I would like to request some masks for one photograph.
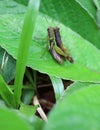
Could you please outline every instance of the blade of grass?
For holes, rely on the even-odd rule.
[[[29,3],[26,15],[24,22],[23,28],[22,31],[20,43],[18,52],[17,61],[16,68],[16,72],[14,86],[14,93],[16,104],[15,108],[16,107],[17,109],[20,103],[21,91],[23,82],[23,78],[25,70],[25,68],[27,61],[29,49],[32,38],[32,36],[35,24],[37,14],[39,9],[40,1],[41,0],[30,0]]]
[[[33,75],[33,77],[32,76],[29,70],[27,68],[25,73],[26,75],[26,76],[32,85],[33,87],[34,93],[37,93],[36,80],[36,71],[34,71],[36,70],[32,71]],[[34,80],[33,78],[34,77]]]
[[[62,80],[61,79],[54,76],[51,76],[49,75],[50,78],[53,86],[55,95],[56,101],[59,99],[62,94],[64,90],[64,86]]]
[[[0,76],[0,94],[1,96],[4,100],[8,106],[13,107],[14,107],[15,104],[14,99],[14,95],[12,91],[8,85],[6,83],[1,75]]]

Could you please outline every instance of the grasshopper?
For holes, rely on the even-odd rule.
[[[50,27],[46,30],[48,31],[49,43],[49,49],[55,60],[59,62],[58,63],[62,64],[62,59],[60,55],[59,55],[55,49],[56,43],[55,39],[54,28],[52,27]]]
[[[48,31],[49,43],[49,49],[53,57],[58,63],[62,64],[64,59],[65,61],[66,59],[70,62],[73,63],[74,61],[72,57],[70,55],[67,49],[68,48],[65,48],[62,42],[59,30],[59,28],[57,27],[53,28],[55,27],[50,27],[46,30]]]

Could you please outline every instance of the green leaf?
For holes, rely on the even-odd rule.
[[[38,130],[42,130],[45,122],[41,119],[38,117],[34,115],[34,113],[36,110],[37,106],[28,106],[27,104],[27,107],[24,103],[21,107],[20,112],[21,110],[21,114],[18,110],[18,115],[22,117],[20,118],[22,118],[30,124],[33,128],[33,129]]]
[[[27,63],[27,66],[44,73],[58,77],[65,79],[68,79],[76,81],[100,82],[99,74],[100,72],[100,61],[99,63],[100,55],[100,51],[92,45],[92,42],[89,42],[78,34],[62,24],[55,21],[48,17],[41,13],[38,17],[33,37],[36,37],[42,39],[46,39],[46,41],[33,38],[33,40],[30,48],[29,55]],[[18,46],[23,20],[23,15],[13,15],[12,11],[12,15],[1,15],[0,20],[0,28],[1,28],[0,32],[0,36],[1,40],[0,45],[7,50],[7,52],[11,54],[16,60],[17,56]],[[48,49],[44,47],[48,42],[47,35],[47,28],[50,26],[59,26],[63,43],[66,48],[68,48],[70,54],[73,58],[74,60],[74,64],[70,64],[67,60],[63,65],[60,65],[56,62],[48,51]],[[95,38],[97,40],[98,35],[94,36],[91,36],[91,38]],[[62,12],[60,7],[56,6],[58,11],[60,8],[60,12]],[[86,35],[91,34],[91,30],[90,29],[90,33],[86,33],[88,34]],[[58,5],[59,1],[55,3]],[[77,25],[78,30],[79,29],[79,25]],[[92,32],[92,34],[96,34],[93,31]],[[89,30],[88,26],[86,30]],[[43,54],[44,50],[45,52],[44,56]],[[70,22],[72,21],[67,20]],[[84,27],[83,24],[82,27]],[[42,4],[41,7],[42,9]]]
[[[100,51],[91,44],[74,32],[68,28],[59,23],[59,28],[60,26],[63,44],[67,47],[70,53],[74,60],[74,64],[70,64],[67,60],[63,65],[60,65],[57,63],[55,61],[52,57],[47,48],[44,48],[44,46],[48,41],[47,39],[45,42],[38,40],[33,41],[31,45],[28,59],[27,64],[27,65],[36,70],[38,70],[41,72],[49,74],[55,76],[65,79],[69,79],[74,80],[83,81],[100,82],[99,73],[98,73],[100,70],[100,61],[99,63],[100,55]],[[20,33],[16,32],[16,28],[18,27],[20,32],[21,30],[19,27],[21,27],[21,20],[20,22],[21,16],[16,15],[16,19],[13,15],[9,17],[8,15],[3,15],[5,16],[0,17],[1,25],[0,23],[1,30],[2,30],[0,34],[1,36],[1,41],[0,45],[4,48],[15,58],[17,57],[18,41],[19,35]],[[36,30],[34,32],[34,37],[39,36],[37,37],[44,38],[47,36],[47,32],[48,24],[46,18],[45,20],[45,16],[43,20],[43,15],[40,15],[37,20]],[[48,18],[48,22],[51,22],[51,19]],[[43,55],[44,50],[46,53]],[[4,24],[6,28],[5,30],[4,28]],[[56,22],[56,21],[54,22],[57,24]],[[12,33],[15,32],[15,34]],[[9,29],[10,27],[10,31]],[[9,37],[8,35],[9,33]],[[67,35],[67,39],[66,37]]]
[[[81,85],[84,87],[81,89],[76,89],[78,90],[71,93],[70,94],[70,95],[67,94],[67,90],[66,93],[64,95],[63,99],[59,101],[57,105],[55,106],[54,110],[50,113],[48,122],[45,125],[45,126],[44,130],[61,130],[59,129],[67,130],[65,129],[74,130],[79,130],[77,129],[86,130],[99,130],[100,128],[100,123],[99,125],[100,119],[100,112],[99,114],[100,106],[100,99],[99,97],[100,93],[99,88],[100,90],[100,84],[88,84],[88,87],[86,87],[86,84],[82,83],[80,84],[79,82],[79,85]],[[77,84],[78,86],[78,82]]]
[[[28,104],[30,104],[34,95],[34,90],[32,85],[30,90],[29,86],[27,86],[27,89],[23,90],[22,99],[23,103]]]
[[[66,95],[68,95],[68,96],[77,91],[81,89],[85,89],[83,88],[91,86],[92,83],[85,83],[87,82],[83,83],[79,82],[75,82],[73,83],[69,86],[68,86],[66,91]]]
[[[93,0],[94,4],[95,5],[97,9],[96,15],[97,23],[100,30],[100,1],[98,0]]]
[[[41,7],[42,8],[40,8],[42,12],[55,19],[58,20],[66,26],[70,28],[74,31],[93,44],[97,47],[100,48],[100,45],[98,41],[100,41],[100,32],[97,26],[96,19],[96,10],[94,5],[93,4],[92,0],[61,0],[63,1],[57,0],[53,0],[55,1],[50,0],[46,1],[47,0],[42,0]]]
[[[0,107],[0,128],[1,130],[5,130],[9,129],[10,130],[10,129],[17,130],[34,130],[29,123],[24,120],[24,119],[19,116],[18,115],[18,114],[13,111]]]
[[[58,78],[53,76],[49,76],[51,80],[54,90],[56,101],[59,99],[64,91],[64,86],[62,80]]]
[[[19,3],[24,5],[28,5],[29,0],[22,0],[24,1],[20,0],[13,0]]]
[[[5,50],[0,47],[0,71],[6,82],[7,82],[11,81],[14,77],[15,71],[15,60],[5,51],[3,51]]]
[[[97,9],[100,10],[100,1],[98,0],[93,0],[94,3]]]
[[[34,115],[36,111],[37,107],[38,106],[26,105],[22,103],[20,108],[20,112],[24,114],[29,117],[35,116]]]
[[[19,13],[20,14],[22,14],[26,12],[26,7],[22,5],[16,3],[15,1],[11,0],[7,1],[9,0],[0,0],[0,14],[9,14],[9,15],[13,13],[14,15],[15,13],[15,15]]]
[[[9,86],[6,84],[1,75],[0,76],[0,94],[1,96],[4,100],[8,106],[13,107],[15,106],[14,94],[13,93]]]
[[[36,116],[35,115],[31,121],[30,120],[31,125],[36,129],[34,130],[43,130],[43,127],[45,123],[43,120]]]

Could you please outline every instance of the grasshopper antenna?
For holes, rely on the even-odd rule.
[[[47,18],[46,16],[44,16],[50,28],[51,27],[55,26],[53,27],[57,26],[54,21],[54,19],[50,17],[51,18]],[[48,19],[50,19],[50,23],[49,20]]]

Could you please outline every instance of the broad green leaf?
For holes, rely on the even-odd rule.
[[[70,28],[74,31],[79,34],[85,39],[89,41],[97,47],[100,48],[100,45],[98,41],[100,41],[100,32],[97,26],[96,19],[96,9],[94,5],[92,0],[61,0],[63,1],[57,0],[53,0],[55,1],[49,0],[42,0],[41,5],[41,12],[42,12],[55,19],[60,21],[66,26]]]
[[[38,130],[42,130],[45,122],[41,119],[35,115],[34,114],[34,113],[36,110],[38,106],[31,106],[23,104],[22,105],[20,109],[20,111],[18,111],[18,115],[22,117],[20,118],[22,118],[28,122],[33,128],[33,129]]]
[[[66,0],[60,1],[56,0],[54,1],[48,0],[42,0],[41,2],[41,6],[40,11],[47,14],[47,15],[59,20],[64,24],[69,27],[73,30],[78,33],[83,37],[88,40],[93,44],[95,44],[99,49],[100,47],[98,42],[100,39],[100,33],[97,26],[96,21],[96,9],[94,5],[92,0],[85,0],[87,1],[81,0]],[[3,12],[8,13],[12,11],[12,10],[16,12],[16,8],[18,8],[17,12],[20,13],[26,12],[25,11],[25,7],[21,5],[19,5],[14,2],[14,4],[16,4],[17,5],[12,8],[10,8],[13,2],[13,1],[10,0],[10,2],[6,0],[4,0],[4,4],[2,0],[1,3],[1,10],[0,12]],[[25,1],[15,0],[20,3],[25,3],[23,2]],[[27,4],[27,1],[26,2]]]
[[[43,120],[36,116],[34,116],[30,121],[31,125],[36,129],[34,130],[43,130],[43,127],[45,123]]]
[[[7,82],[11,81],[14,77],[15,73],[15,61],[5,50],[0,47],[0,71],[2,75],[6,81]]]
[[[47,48],[44,47],[48,42],[47,38],[45,41],[41,40],[33,40],[32,44],[31,45],[28,59],[27,64],[27,66],[29,66],[34,69],[44,73],[50,74],[64,79],[68,79],[81,81],[100,82],[99,74],[100,68],[100,61],[99,63],[100,55],[100,51],[96,48],[90,43],[68,28],[59,23],[56,23],[56,21],[53,22],[57,25],[59,24],[59,25],[61,32],[62,40],[64,44],[68,49],[70,53],[74,60],[74,64],[70,64],[67,60],[63,65],[60,65],[57,63],[55,61],[52,57]],[[20,33],[21,29],[20,29],[22,21],[21,19],[22,17],[18,15],[16,15],[16,17],[13,15],[2,15],[0,18],[1,23],[0,24],[1,31],[0,35],[1,39],[0,45],[4,48],[15,58],[17,58],[18,45],[20,36]],[[46,21],[45,15],[43,18],[43,15],[39,15],[38,19],[37,20],[36,30],[34,32],[34,37],[43,38],[43,39],[46,38],[47,34],[48,23],[52,23],[51,22],[52,20],[48,18]],[[45,50],[45,54],[43,56],[43,54]],[[67,39],[66,37],[67,35]]]
[[[20,117],[22,116],[18,116],[18,114],[11,110],[6,109],[2,107],[0,107],[0,130],[5,130],[9,129],[10,130],[10,129],[15,130],[34,130],[29,123],[22,118]]]
[[[68,96],[74,93],[75,92],[76,92],[81,89],[83,89],[87,87],[90,87],[92,83],[86,82],[85,83],[79,82],[75,82],[73,83],[67,87],[68,88],[64,91],[66,91],[62,96],[62,98],[65,93],[67,96]]]
[[[26,12],[26,7],[15,2],[16,1],[10,0],[0,0],[0,14],[9,14],[9,15],[13,13],[14,14],[19,14],[17,13],[22,14]]]
[[[88,87],[85,87],[86,84],[83,83],[83,85],[79,83],[79,84],[83,86],[85,88],[79,89],[76,91],[75,91],[69,95],[67,94],[67,90],[62,100],[61,99],[52,111],[49,116],[49,120],[48,121],[45,125],[45,126],[44,130],[61,130],[59,129],[67,130],[65,129],[74,130],[99,130],[100,128],[100,112],[99,114],[100,106],[100,99],[99,97],[100,93],[99,88],[100,90],[100,84],[88,84]]]
[[[57,101],[61,96],[64,91],[64,87],[63,83],[61,79],[54,76],[49,76],[51,80],[54,91],[56,100]]]
[[[51,24],[52,21],[53,20],[48,18],[50,17],[44,18],[47,17],[41,14],[40,14],[37,20],[36,30],[34,32],[34,37],[45,39],[47,35],[47,28],[52,25],[54,26],[58,25],[60,28],[61,32],[62,40],[65,46],[68,48],[71,55],[74,59],[74,64],[70,64],[70,63],[66,61],[63,65],[60,65],[57,63],[55,61],[52,57],[48,51],[48,49],[44,47],[48,42],[48,40],[45,40],[45,42],[42,40],[33,41],[30,48],[30,51],[28,60],[27,65],[36,70],[38,70],[44,73],[51,74],[51,75],[66,79],[76,80],[81,81],[91,81],[98,82],[100,81],[99,76],[100,64],[99,60],[100,58],[100,54],[99,50],[95,48],[92,44],[88,42],[77,34],[65,26],[59,23],[56,23],[56,21],[52,22],[55,24]],[[0,45],[4,48],[15,58],[17,57],[17,52],[21,29],[23,21],[23,15],[15,15],[11,14],[13,15],[2,15],[0,18],[0,25],[1,31],[0,35],[1,39]],[[44,50],[46,53],[43,55]],[[67,39],[66,37],[67,35]]]
[[[100,3],[99,4],[99,0],[63,0],[64,1],[57,0],[53,1],[49,0],[42,0],[41,2],[41,6],[40,11],[57,20],[61,21],[61,23],[62,23],[70,28],[81,35],[83,37],[89,41],[97,47],[100,48],[100,46],[98,42],[100,39],[100,34],[99,30],[97,26],[100,26],[99,23],[99,11],[96,11],[96,9],[93,3],[93,1],[96,3],[96,7],[100,8],[99,7]],[[21,0],[17,0],[15,1],[19,1]]]
[[[20,0],[13,0],[19,3],[24,5],[28,5],[29,0],[22,0],[24,1]]]
[[[0,76],[0,95],[4,100],[8,106],[13,107],[14,107],[15,104],[14,95],[11,89],[5,82],[1,75]]]
[[[24,117],[26,116],[21,114],[23,113],[19,113],[19,115],[25,119],[33,128],[33,130],[35,129],[36,130],[43,130],[43,127],[45,123],[43,120],[38,117],[34,115],[33,117],[28,117],[30,118],[26,117]]]
[[[80,0],[75,0],[85,11],[86,9],[86,11],[94,20],[95,21],[96,10],[93,4],[92,0],[86,0],[88,1]]]

